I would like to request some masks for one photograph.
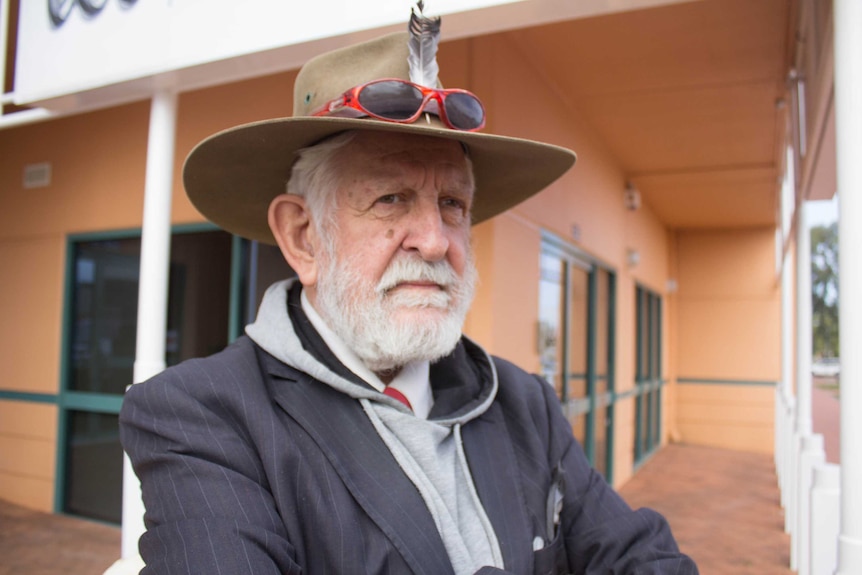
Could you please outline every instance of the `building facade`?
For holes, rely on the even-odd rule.
[[[468,31],[477,14],[445,16],[439,60],[443,85],[470,89],[481,97],[488,111],[488,132],[541,140],[575,149],[577,165],[553,186],[512,210],[474,227],[474,249],[481,280],[464,332],[491,351],[549,379],[593,464],[616,486],[622,485],[655,450],[670,441],[768,453],[774,450],[775,386],[782,376],[781,264],[787,251],[782,234],[781,189],[793,126],[787,76],[792,67],[799,3],[787,0],[622,1],[612,12],[598,0],[563,9],[556,2],[536,0],[497,7],[480,34]],[[84,93],[42,102],[5,101],[0,143],[0,319],[0,366],[0,497],[27,507],[120,522],[122,459],[116,421],[125,387],[133,382],[144,206],[151,107],[142,97],[89,107]],[[174,88],[177,100],[170,213],[171,231],[165,360],[167,364],[215,352],[241,333],[266,285],[291,273],[274,248],[231,236],[207,223],[186,199],[181,182],[182,159],[201,138],[236,124],[289,115],[297,63],[282,69]],[[9,2],[8,44],[14,47],[19,2]],[[12,51],[7,58],[6,94],[15,94]],[[531,4],[545,10],[541,19],[526,18]],[[349,34],[330,40],[347,45],[356,39]],[[303,44],[292,52],[298,61],[309,48]],[[253,66],[248,58],[234,60],[234,66]],[[46,117],[30,118],[38,109],[48,110]]]

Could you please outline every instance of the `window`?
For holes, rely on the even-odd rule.
[[[576,437],[583,446],[590,461],[610,481],[612,477],[614,326],[615,275],[571,246],[547,234],[544,238],[540,264],[538,343],[542,374],[556,390]]]
[[[659,296],[645,288],[638,286],[636,292],[636,359],[634,447],[634,461],[637,466],[660,445],[661,439],[662,396],[661,323],[662,302]]]
[[[126,234],[72,237],[69,245],[63,375],[60,399],[60,429],[57,506],[61,511],[118,524],[121,518],[122,458],[117,422],[124,389],[132,383],[136,341],[138,287],[141,244],[139,234]],[[166,364],[172,365],[189,358],[209,355],[224,347],[228,339],[228,305],[230,290],[232,237],[220,231],[196,231],[172,235],[166,349]]]
[[[273,283],[295,276],[295,271],[290,268],[277,246],[265,244],[237,237],[235,241],[235,264],[239,267],[233,279],[238,286],[236,297],[230,302],[236,306],[236,312],[230,315],[234,319],[230,331],[232,340],[240,335],[245,325],[254,322],[259,305],[267,288]]]

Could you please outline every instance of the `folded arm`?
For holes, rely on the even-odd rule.
[[[133,386],[126,395],[120,417],[121,439],[142,484],[147,532],[140,539],[140,552],[147,566],[143,573],[150,575],[158,573],[301,573],[293,559],[294,551],[288,540],[260,463],[229,410],[216,397],[189,393],[190,382],[183,377],[184,373],[171,370],[152,381]],[[204,380],[193,383],[199,389],[207,384]]]

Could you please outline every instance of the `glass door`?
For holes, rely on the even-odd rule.
[[[140,233],[112,233],[72,237],[69,241],[61,392],[59,396],[59,431],[56,506],[59,511],[113,523],[120,523],[122,491],[122,451],[119,440],[118,415],[126,387],[132,383],[136,342]],[[223,348],[228,340],[228,304],[230,289],[231,236],[224,231],[175,232],[172,236],[165,363],[172,365],[189,358],[209,355]]]
[[[662,398],[661,325],[661,298],[653,292],[645,288],[638,286],[636,290],[636,361],[634,441],[634,461],[637,466],[660,445],[661,439]]]
[[[542,375],[554,386],[575,436],[583,446],[589,460],[610,481],[612,477],[614,390],[614,323],[615,277],[613,273],[574,248],[546,233],[543,243],[540,264],[538,345]]]

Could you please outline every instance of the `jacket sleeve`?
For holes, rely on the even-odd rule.
[[[589,463],[560,408],[560,404],[551,387],[538,377],[544,394],[549,425],[550,453],[554,459],[558,453],[564,472],[564,490],[560,529],[570,570],[575,574],[654,575],[664,574],[697,575],[697,567],[691,559],[680,552],[666,520],[657,512],[647,509],[632,510]]]
[[[132,386],[126,394],[120,416],[121,441],[142,484],[146,531],[138,544],[146,567],[142,574],[253,573],[257,574],[300,573],[260,462],[240,422],[240,406],[227,405],[218,394],[208,392],[213,377],[231,377],[230,368],[215,374],[193,360],[167,371],[150,381]]]

